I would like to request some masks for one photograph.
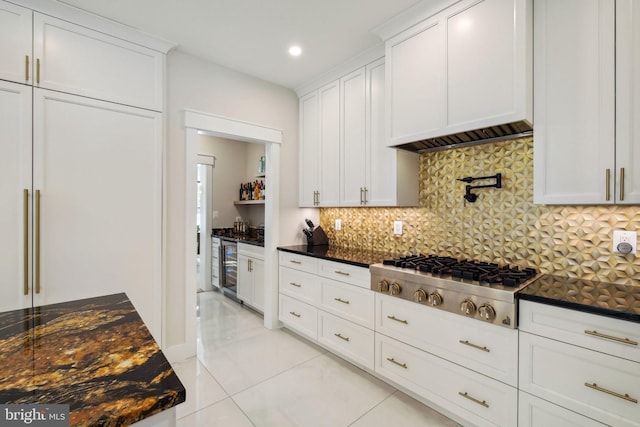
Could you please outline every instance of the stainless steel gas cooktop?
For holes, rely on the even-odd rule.
[[[371,289],[375,291],[467,317],[510,328],[517,328],[517,309],[515,297],[518,292],[536,279],[538,272],[531,268],[522,268],[430,255],[416,255],[387,260],[370,266],[371,276]]]

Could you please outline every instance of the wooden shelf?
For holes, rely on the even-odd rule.
[[[265,204],[265,200],[263,199],[261,200],[256,200],[238,201],[234,201],[234,205],[263,205]]]

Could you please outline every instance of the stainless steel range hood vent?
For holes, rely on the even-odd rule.
[[[420,153],[444,150],[466,146],[486,143],[532,135],[533,127],[526,121],[518,121],[505,124],[487,127],[438,137],[430,138],[424,140],[401,144],[393,147],[403,150]]]

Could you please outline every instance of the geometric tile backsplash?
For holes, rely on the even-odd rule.
[[[518,139],[422,154],[420,158],[420,208],[321,208],[320,223],[327,234],[332,245],[349,248],[379,251],[397,255],[415,253],[436,254],[496,263],[536,267],[543,273],[615,283],[640,285],[640,257],[612,253],[612,232],[615,228],[640,231],[640,206],[550,206],[533,204],[533,138],[527,137]],[[464,201],[465,183],[456,180],[466,176],[488,176],[502,172],[502,188],[479,189],[477,202],[471,203]],[[393,236],[393,220],[403,220],[403,236]],[[336,218],[342,219],[342,231],[335,231],[333,225]]]

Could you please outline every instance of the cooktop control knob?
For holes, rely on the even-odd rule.
[[[488,304],[483,304],[478,308],[478,313],[481,319],[487,321],[492,321],[495,319],[496,315],[495,309],[490,305]]]
[[[442,304],[443,303],[443,299],[441,295],[440,294],[436,292],[431,292],[428,297],[428,301],[429,305],[434,306],[438,306]]]
[[[389,282],[386,280],[381,280],[378,284],[378,288],[380,292],[382,292],[387,293],[389,290]]]
[[[427,300],[427,295],[426,291],[422,289],[417,289],[414,294],[414,298],[415,302],[420,303],[421,303]]]
[[[465,299],[460,305],[460,309],[462,313],[463,314],[467,316],[472,316],[475,314],[476,310],[476,306],[474,302],[468,299]]]
[[[398,295],[400,294],[402,289],[399,283],[395,282],[396,283],[392,283],[389,287],[389,294],[393,296],[394,295]]]

